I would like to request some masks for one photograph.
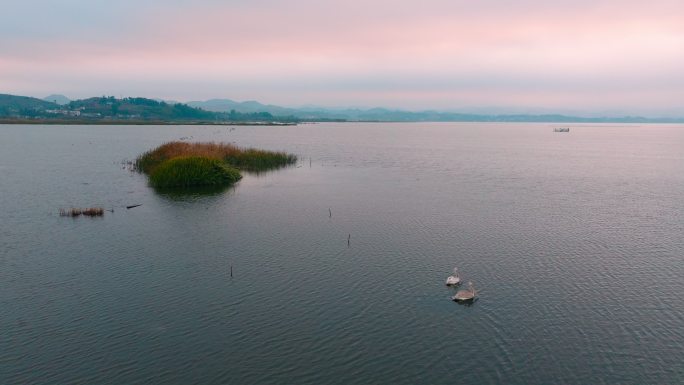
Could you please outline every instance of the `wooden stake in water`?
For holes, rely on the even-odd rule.
[[[348,236],[348,247],[350,247],[350,233]]]
[[[329,217],[331,218],[332,217],[332,213],[330,207],[329,209]]]
[[[232,279],[233,276],[233,267],[231,264],[230,269],[230,275]]]

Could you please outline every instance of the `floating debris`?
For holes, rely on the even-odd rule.
[[[67,209],[59,208],[59,216],[73,217],[77,217],[82,215],[87,216],[104,216],[104,209],[100,207],[85,208],[87,209],[75,208]]]
[[[104,209],[100,207],[96,207],[92,208],[88,208],[84,210],[82,210],[82,215],[89,216],[103,216],[104,214]]]
[[[557,127],[552,131],[557,132],[569,132],[570,130],[570,128],[568,127]]]
[[[129,209],[137,207],[143,205],[141,204],[136,204],[134,205],[126,206],[126,209]]]
[[[68,210],[60,208],[59,213],[60,216],[65,216],[76,217],[81,215],[81,210],[77,208],[72,208]]]

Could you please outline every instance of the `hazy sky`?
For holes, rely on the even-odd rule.
[[[309,104],[329,106],[380,106],[413,109],[430,108],[459,111],[512,111],[535,112],[629,113],[647,115],[684,116],[684,0],[619,1],[583,0],[451,0],[391,1],[319,0],[291,1],[269,0],[59,0],[2,0],[0,7],[0,92],[41,97],[58,92],[73,98],[101,95],[157,97],[182,101],[227,98],[294,106]]]

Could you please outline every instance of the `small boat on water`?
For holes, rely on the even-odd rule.
[[[458,273],[458,270],[456,266],[453,270],[453,274],[446,279],[446,285],[449,286],[455,286],[460,284],[461,283],[461,279]]]
[[[464,302],[473,301],[476,297],[476,291],[471,281],[468,284],[469,288],[468,289],[460,290],[452,297],[453,300],[457,302]]]

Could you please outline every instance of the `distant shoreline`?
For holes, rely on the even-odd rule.
[[[195,125],[224,126],[228,125],[233,126],[286,126],[297,125],[297,122],[238,122],[220,121],[216,122],[204,121],[168,121],[146,120],[81,120],[59,119],[4,119],[0,118],[0,124],[51,125]]]
[[[175,121],[141,120],[73,120],[67,119],[63,120],[57,119],[14,119],[0,118],[0,125],[108,125],[113,126],[136,125],[195,125],[218,126],[293,126],[309,124],[330,123],[495,123],[503,124],[508,123],[527,123],[561,125],[576,124],[580,124],[584,126],[592,125],[599,126],[610,125],[631,126],[637,124],[684,124],[684,121],[636,121],[632,122],[618,121],[604,121],[600,122],[590,121],[586,122],[580,121],[545,121],[541,120],[537,121],[533,120],[528,121],[518,120],[504,121],[506,120],[492,120],[488,121],[484,120],[422,121],[362,120],[333,121],[327,120],[315,121],[317,120],[294,122],[254,122],[206,121]]]

